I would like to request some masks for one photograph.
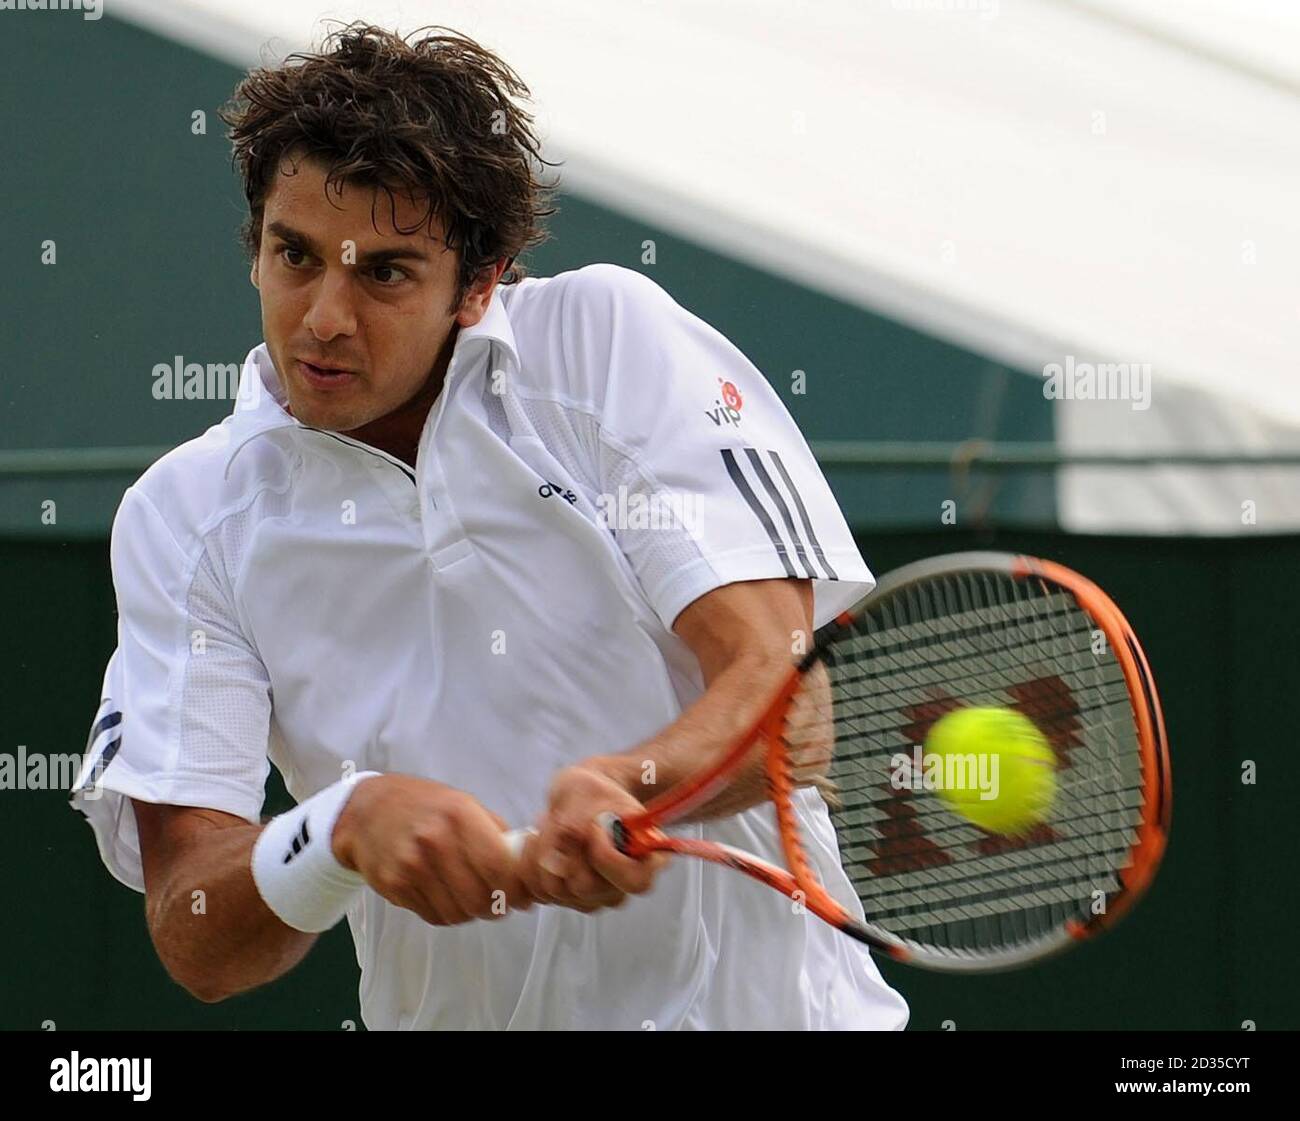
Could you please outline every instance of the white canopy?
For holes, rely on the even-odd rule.
[[[468,0],[340,3],[322,11],[320,0],[114,0],[113,11],[244,66],[318,42],[328,19],[362,18],[406,31],[431,22],[456,27],[499,51],[532,87],[550,155],[565,158],[565,188],[644,217],[708,246],[1035,373],[1055,363],[1126,362],[1150,371],[1149,408],[1133,400],[1056,402],[1058,438],[1067,450],[1300,452],[1300,7],[1289,0],[710,0]],[[1076,467],[1060,473],[1061,519],[1069,529],[1241,532],[1243,502],[1254,502],[1261,529],[1300,527],[1300,470],[1180,467],[1124,475]]]

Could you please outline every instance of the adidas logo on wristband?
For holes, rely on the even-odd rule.
[[[283,859],[283,864],[288,864],[305,849],[310,840],[307,822],[304,818],[299,834],[293,838],[291,850],[286,853]]]

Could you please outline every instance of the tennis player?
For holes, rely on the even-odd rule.
[[[145,896],[152,941],[172,978],[208,1003],[267,984],[295,966],[321,932],[347,917],[361,966],[360,1008],[369,1028],[902,1028],[908,1010],[864,949],[756,882],[700,862],[622,857],[594,819],[605,810],[626,814],[708,762],[748,721],[812,630],[858,599],[874,581],[804,440],[770,385],[733,345],[639,272],[600,263],[545,279],[523,277],[517,255],[542,239],[547,195],[523,83],[488,49],[440,28],[408,38],[354,24],[313,53],[247,75],[226,115],[250,209],[247,236],[266,340],[248,354],[233,415],[159,460],[124,494],[110,544],[120,630],[73,802],[88,817],[109,870]],[[780,861],[778,834],[756,764],[752,778],[719,795],[686,830]],[[831,891],[857,908],[819,793],[800,791],[813,862]],[[260,817],[271,762],[298,805],[268,822]],[[526,824],[539,829],[516,861],[502,831]]]

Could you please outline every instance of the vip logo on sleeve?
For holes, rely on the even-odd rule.
[[[720,394],[713,404],[713,409],[705,410],[705,414],[715,425],[720,427],[724,425],[739,426],[742,418],[743,397],[733,382],[719,378]]]

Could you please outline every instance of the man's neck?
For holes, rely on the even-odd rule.
[[[399,459],[414,468],[420,439],[430,411],[442,390],[458,330],[454,328],[444,346],[424,387],[410,400],[391,413],[343,434],[366,443]]]
[[[441,390],[446,371],[436,371],[416,396],[393,412],[343,434],[383,451],[414,467],[420,438],[430,411]]]

